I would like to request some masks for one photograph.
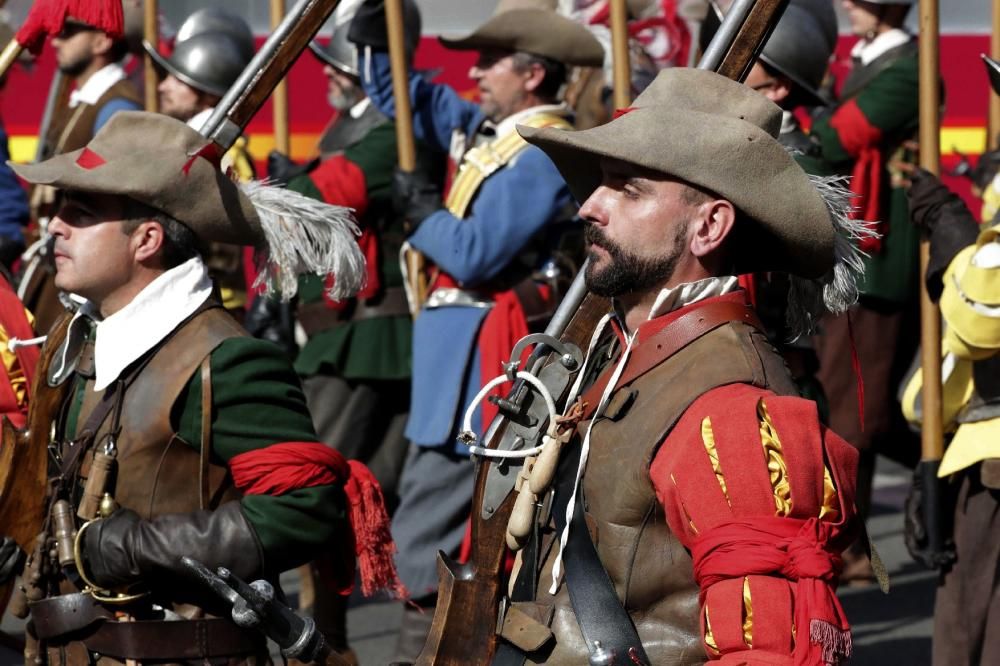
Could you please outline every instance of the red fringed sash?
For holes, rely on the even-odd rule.
[[[834,590],[842,564],[837,544],[842,543],[840,526],[812,518],[804,519],[769,517],[755,517],[751,520],[734,520],[720,524],[696,538],[691,546],[695,577],[700,587],[702,604],[708,588],[722,581],[751,575],[778,576],[795,582],[795,621],[798,631],[793,657],[795,666],[814,666],[818,664],[835,664],[850,657],[852,647],[849,624]]]
[[[846,152],[856,159],[853,170],[850,186],[854,196],[851,202],[853,209],[852,218],[867,221],[881,236],[876,238],[866,237],[858,244],[862,250],[871,254],[881,252],[882,240],[888,228],[887,220],[881,220],[880,199],[881,195],[883,155],[879,145],[882,138],[882,130],[870,123],[855,101],[850,100],[839,108],[831,117],[830,126],[837,131],[840,141]]]
[[[389,529],[389,521],[380,487],[366,466],[354,460],[349,461],[332,448],[318,442],[285,442],[240,454],[230,459],[229,464],[236,487],[246,495],[281,495],[293,490],[331,484],[342,483],[348,502],[348,513],[354,537],[352,547],[361,571],[362,591],[367,597],[380,589],[388,589],[398,597],[406,597],[406,592],[397,575],[393,561],[394,546]],[[355,571],[343,571],[339,583],[341,594],[350,593]]]

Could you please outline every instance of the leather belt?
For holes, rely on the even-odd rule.
[[[230,620],[219,618],[193,620],[157,621],[105,622],[91,635],[82,640],[89,651],[121,659],[130,659],[144,661],[168,661],[204,659],[255,654],[265,649],[263,635],[238,627]]]
[[[349,322],[382,317],[409,315],[409,308],[406,298],[405,292],[401,287],[387,288],[381,298],[376,301],[361,300],[341,310],[329,307],[325,301],[309,303],[299,305],[296,312],[299,323],[306,334],[310,337],[339,325]]]
[[[29,604],[30,614],[34,634],[38,639],[46,640],[87,628],[98,622],[103,622],[113,617],[111,613],[97,602],[88,594],[74,593],[38,600]]]

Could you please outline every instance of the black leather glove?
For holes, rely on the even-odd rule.
[[[919,167],[911,175],[912,184],[908,191],[911,222],[930,236],[931,244],[930,259],[926,276],[927,288],[931,298],[937,300],[943,288],[941,279],[946,268],[957,253],[976,240],[979,229],[978,223],[961,198],[950,190],[935,175]]]
[[[185,514],[164,515],[147,521],[130,509],[119,509],[108,518],[92,523],[84,534],[83,545],[85,564],[90,579],[106,589],[118,589],[140,583],[144,578],[155,579],[165,573],[185,574],[179,559],[184,555],[196,559],[212,570],[224,566],[246,580],[262,577],[263,559],[254,530],[241,511],[239,502],[230,502],[213,511],[206,510]]]
[[[940,550],[936,550],[928,541],[927,526],[927,482],[937,483],[939,488],[943,485],[936,477],[937,463],[933,461],[931,469],[926,461],[921,461],[914,471],[913,482],[904,504],[904,542],[908,551],[913,559],[928,569],[936,569],[948,566],[956,559],[952,540],[945,538]],[[948,511],[945,507],[938,507],[938,512],[941,516]],[[941,494],[938,501],[950,506]]]
[[[24,562],[25,554],[15,540],[9,537],[0,537],[0,585],[5,584],[20,572]]]
[[[384,51],[388,49],[388,34],[386,21],[384,0],[366,0],[359,8],[351,21],[347,36],[347,40],[359,46],[367,46]]]
[[[319,158],[315,158],[303,164],[298,164],[286,155],[276,150],[272,150],[269,154],[267,160],[267,174],[269,179],[282,185],[286,185],[295,178],[301,175],[308,174],[318,166],[319,162]]]
[[[989,186],[1000,169],[1000,150],[994,150],[983,153],[979,158],[975,166],[971,170],[969,175],[975,186],[980,190],[984,190]]]
[[[443,208],[440,188],[429,176],[425,171],[419,170],[412,172],[403,171],[397,167],[394,171],[392,189],[392,200],[395,213],[406,221],[408,230],[411,234],[427,217]]]
[[[299,350],[295,342],[293,304],[258,294],[253,300],[244,319],[244,326],[251,335],[257,338],[270,341],[280,346],[289,358],[294,358]]]

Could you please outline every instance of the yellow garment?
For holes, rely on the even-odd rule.
[[[0,359],[7,374],[8,380],[13,390],[18,406],[22,408],[26,406],[28,398],[28,390],[27,381],[16,354],[8,348],[9,335],[5,328],[0,325]],[[34,319],[31,313],[25,308],[25,313],[30,324],[34,325]]]
[[[222,171],[235,180],[241,182],[247,182],[256,178],[256,170],[251,156],[248,151],[248,140],[246,136],[240,136],[230,149],[225,153],[220,164]],[[218,282],[220,295],[223,306],[229,310],[241,310],[247,306],[247,297],[246,290],[235,286],[243,281],[242,270],[242,262],[238,262],[238,269],[240,274]]]
[[[982,195],[982,204],[980,220],[982,224],[990,224],[1000,209],[1000,174],[999,172],[985,189]]]
[[[514,127],[509,132],[490,141],[477,146],[466,152],[462,160],[445,202],[446,209],[458,218],[464,218],[473,199],[479,188],[488,177],[504,166],[529,145],[517,132]],[[532,128],[554,127],[560,129],[571,129],[571,125],[564,117],[549,113],[537,113],[518,123]]]
[[[749,578],[744,576],[743,583],[743,603],[744,607],[743,614],[743,625],[742,623],[744,641],[748,649],[752,649],[753,645],[752,631],[753,625],[753,614],[752,601],[750,589]]]

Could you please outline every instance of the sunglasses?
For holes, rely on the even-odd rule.
[[[80,33],[85,32],[98,31],[97,28],[88,24],[71,20],[66,20],[63,25],[61,30],[54,36],[57,38],[63,40],[69,39]]]

